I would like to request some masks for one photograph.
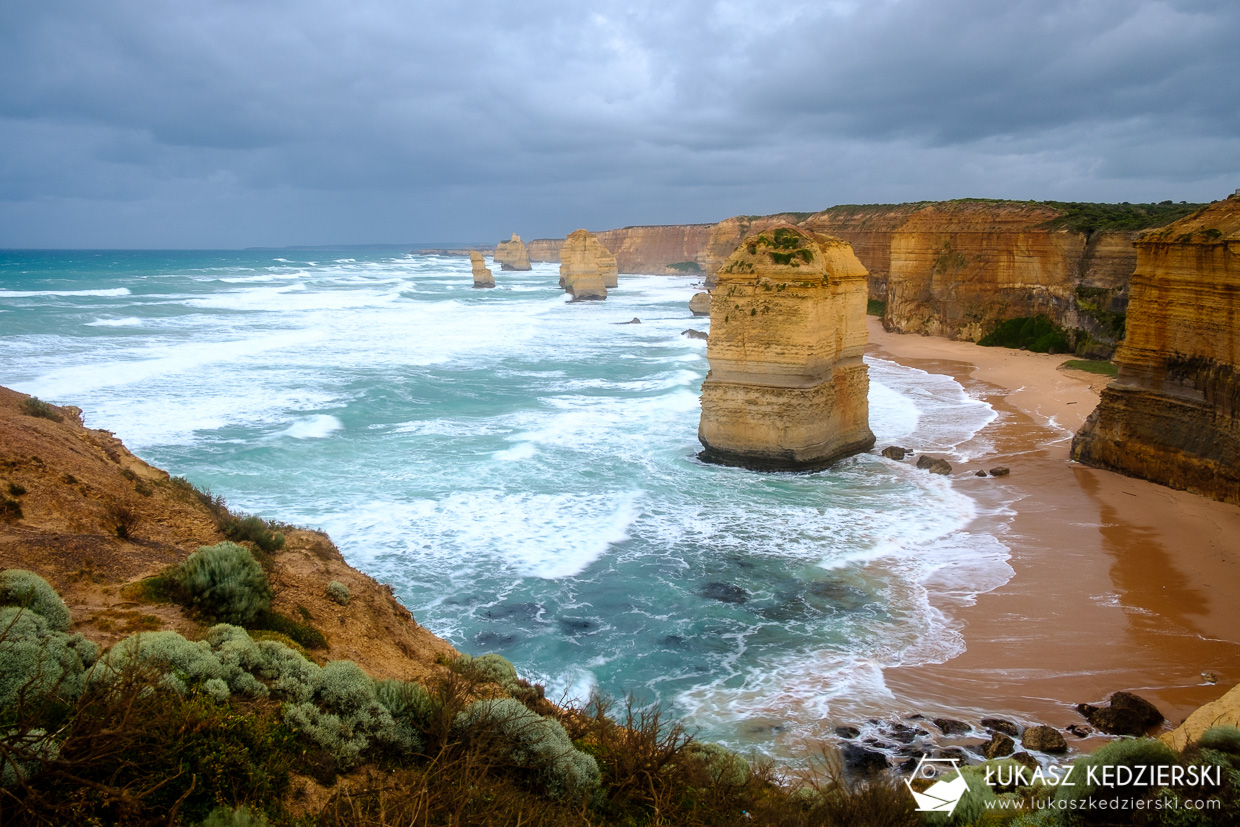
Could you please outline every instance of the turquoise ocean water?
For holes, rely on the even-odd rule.
[[[594,690],[661,701],[711,739],[788,756],[826,732],[838,707],[883,709],[883,667],[949,658],[964,644],[951,615],[935,606],[939,592],[958,603],[1011,577],[1001,539],[968,530],[981,507],[945,479],[866,453],[814,475],[763,474],[702,464],[696,459],[699,386],[706,372],[705,342],[681,335],[709,325],[686,310],[695,282],[689,277],[624,276],[605,303],[567,304],[553,264],[525,273],[495,271],[499,289],[473,290],[467,258],[317,249],[312,252],[0,252],[0,384],[84,410],[88,426],[111,429],[142,458],[224,496],[234,508],[328,530],[351,563],[392,586],[421,623],[468,652],[500,652],[554,696],[584,697]],[[872,426],[880,446],[894,443],[963,461],[981,449],[975,436],[996,414],[951,379],[870,358]]]

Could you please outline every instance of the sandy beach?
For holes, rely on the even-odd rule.
[[[1135,691],[1155,703],[1173,724],[1240,682],[1240,604],[1233,592],[1240,570],[1240,508],[1075,463],[1069,459],[1071,437],[1094,408],[1105,378],[1059,368],[1069,357],[1038,354],[919,336],[887,333],[870,318],[870,353],[931,372],[951,375],[1000,413],[979,437],[993,445],[978,460],[952,470],[956,481],[984,504],[1016,513],[979,518],[970,531],[993,532],[1011,549],[1012,580],[968,605],[940,604],[961,625],[968,651],[944,664],[889,668],[884,675],[898,706],[929,715],[967,716],[998,715],[1062,726],[1081,721],[1072,704],[1100,701],[1115,690]],[[1011,476],[980,478],[974,471],[1007,465]],[[1218,676],[1212,685],[1203,673]]]

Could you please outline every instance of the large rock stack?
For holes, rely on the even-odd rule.
[[[608,288],[614,288],[618,286],[616,258],[592,234],[582,228],[570,234],[566,239],[561,249],[560,286],[572,295],[574,301],[601,300],[606,298]]]
[[[707,353],[711,369],[702,387],[702,412],[699,429],[703,460],[766,470],[805,470],[825,467],[845,455],[868,449],[875,441],[868,425],[868,370],[861,358],[865,346],[866,272],[846,242],[784,224],[750,234],[718,270],[718,282],[710,304],[711,330]]]
[[[1118,376],[1102,393],[1099,405],[1073,440],[1072,453],[1078,461],[1240,505],[1240,211],[1240,196],[1232,196],[1166,227],[1139,236],[1136,270],[1131,279],[1126,338],[1116,355]]]
[[[496,286],[491,270],[486,267],[483,255],[477,251],[470,251],[470,258],[474,283],[472,284],[476,288],[493,288]]]
[[[500,265],[502,270],[527,271],[531,270],[531,263],[528,249],[518,234],[513,233],[509,241],[502,241],[497,244],[493,260]]]

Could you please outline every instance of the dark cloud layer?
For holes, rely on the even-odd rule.
[[[111,0],[105,4],[45,0],[0,5],[0,246],[188,246],[489,239],[517,231],[528,237],[635,223],[709,221],[740,213],[822,208],[831,204],[975,196],[1080,200],[1212,200],[1240,186],[1240,4],[1230,0],[896,0],[656,2],[428,2],[296,0]]]

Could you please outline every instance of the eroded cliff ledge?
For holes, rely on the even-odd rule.
[[[525,271],[531,270],[531,262],[527,247],[518,234],[513,233],[509,241],[502,241],[497,244],[493,258],[496,263],[500,264],[502,270]]]
[[[711,304],[711,331],[707,353],[711,368],[703,384],[699,437],[704,461],[768,470],[809,470],[825,467],[845,455],[868,449],[875,441],[868,425],[868,370],[861,358],[865,343],[866,272],[847,242],[782,223],[747,236],[720,269]]]
[[[618,272],[628,274],[681,275],[694,275],[702,272],[698,256],[709,240],[714,224],[686,224],[688,225],[634,226],[600,232],[595,234],[601,244],[615,255]],[[561,262],[560,248],[565,241],[557,239],[534,239],[529,244],[530,259],[537,261]]]
[[[1074,460],[1240,505],[1240,280],[1240,196],[1231,196],[1163,229],[1142,234],[1136,243],[1139,258],[1131,282],[1127,337],[1116,355],[1118,377],[1103,391],[1099,405],[1073,440]]]

